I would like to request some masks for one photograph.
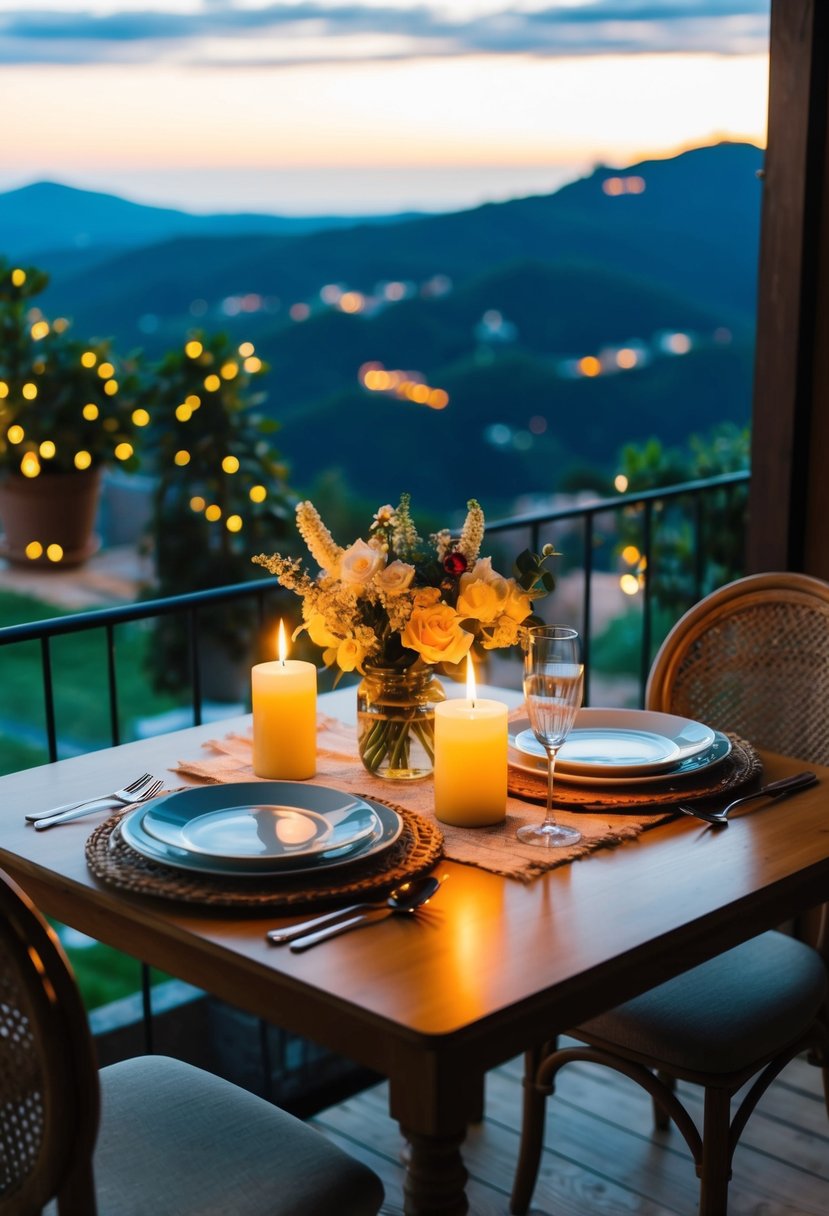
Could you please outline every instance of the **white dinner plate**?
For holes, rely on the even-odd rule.
[[[703,724],[671,714],[640,710],[585,708],[577,712],[574,725],[558,753],[556,767],[557,772],[587,776],[642,776],[675,769],[682,762],[710,748],[714,742],[716,732]],[[528,756],[545,758],[544,749],[533,733],[527,717],[511,724],[510,741],[516,750]]]
[[[689,775],[698,774],[722,762],[732,751],[731,741],[722,732],[714,731],[714,741],[710,748],[687,758],[670,770],[641,775],[587,775],[559,771],[558,762],[555,769],[555,780],[574,785],[622,788],[657,783],[665,784]],[[518,770],[536,776],[543,776],[547,770],[546,757],[528,755],[509,746],[509,766]]]
[[[376,857],[392,846],[399,838],[403,825],[402,817],[384,804],[369,802],[376,816],[376,826],[371,835],[354,843],[323,851],[305,858],[299,858],[290,864],[249,859],[225,859],[210,857],[168,844],[147,833],[143,826],[148,807],[137,807],[120,821],[120,832],[124,842],[143,856],[173,868],[227,877],[262,877],[292,879],[296,876],[339,868]]]
[[[174,792],[150,803],[142,820],[142,831],[158,840],[179,849],[222,860],[268,863],[289,863],[354,844],[371,836],[377,827],[377,814],[363,799],[332,788],[287,781],[269,781],[207,786]]]

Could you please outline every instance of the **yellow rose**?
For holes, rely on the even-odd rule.
[[[312,642],[317,645],[325,648],[339,646],[340,639],[330,631],[322,614],[316,612],[305,622],[305,627]]]
[[[365,651],[355,638],[347,638],[339,644],[336,654],[336,662],[342,671],[349,672],[360,667],[365,657]]]
[[[474,637],[460,627],[461,618],[449,605],[437,603],[415,608],[401,636],[403,645],[415,651],[428,663],[458,663],[467,654]]]
[[[410,586],[415,574],[414,566],[399,560],[395,560],[377,573],[375,580],[376,585],[388,596],[400,594]]]
[[[514,621],[520,623],[531,613],[531,601],[529,596],[520,588],[515,579],[508,579],[507,583],[509,590],[508,598],[503,608],[503,613]]]
[[[387,559],[383,551],[361,540],[356,540],[353,545],[342,553],[339,560],[337,573],[343,583],[356,587],[364,587],[385,564]]]
[[[506,580],[500,578],[492,581],[475,580],[462,587],[457,602],[457,612],[463,618],[470,618],[485,623],[491,623],[504,613],[509,596],[509,590]]]

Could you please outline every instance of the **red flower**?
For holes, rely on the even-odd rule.
[[[444,557],[443,566],[446,573],[457,578],[465,572],[468,564],[466,559],[461,553],[453,552]]]

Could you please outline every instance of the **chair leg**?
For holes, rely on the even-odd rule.
[[[653,1109],[654,1125],[657,1130],[664,1131],[668,1130],[671,1125],[671,1119],[667,1112],[654,1095],[653,1100]],[[671,1092],[675,1091],[676,1085],[675,1078],[669,1074],[657,1069],[656,1076]]]
[[[546,1093],[535,1086],[535,1077],[548,1045],[544,1045],[526,1051],[525,1058],[522,1127],[519,1155],[509,1209],[512,1216],[525,1216],[529,1208],[539,1168],[544,1134]]]
[[[731,1094],[725,1090],[706,1088],[704,1102],[704,1117],[701,1160],[697,1167],[700,1184],[699,1216],[727,1216],[728,1185],[731,1174],[730,1112]]]

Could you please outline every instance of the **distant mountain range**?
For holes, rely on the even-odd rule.
[[[588,464],[610,471],[621,443],[655,435],[672,444],[725,419],[743,423],[749,419],[762,151],[748,144],[720,144],[620,170],[603,168],[557,192],[445,215],[386,218],[385,222],[324,219],[296,221],[256,216],[194,217],[46,184],[0,195],[0,252],[10,259],[34,261],[53,276],[43,303],[48,313],[70,315],[79,335],[114,337],[122,351],[139,346],[153,356],[181,343],[194,326],[250,339],[270,365],[268,410],[283,423],[279,441],[300,489],[325,470],[337,469],[362,495],[387,501],[406,488],[440,508],[476,495],[500,509],[522,492],[551,492],[570,465]],[[447,409],[435,411],[361,388],[357,370],[367,361],[414,372],[451,395]],[[600,376],[579,375],[576,362],[585,355],[600,359]],[[361,311],[344,312],[336,299],[344,291],[360,293]],[[633,367],[621,370],[613,352],[633,350]]]

